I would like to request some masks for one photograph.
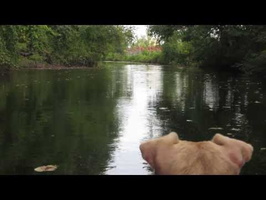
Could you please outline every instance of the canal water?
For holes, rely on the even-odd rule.
[[[95,68],[79,69],[41,70],[27,70],[13,71],[0,78],[0,175],[32,174],[71,175],[148,175],[153,173],[148,164],[142,159],[139,149],[139,145],[142,141],[167,134],[172,131],[176,131],[181,139],[195,141],[210,140],[215,133],[219,133],[251,143],[254,147],[254,153],[251,161],[243,167],[241,174],[266,174],[266,88],[263,80],[252,78],[246,75],[237,75],[226,72],[214,72],[191,68],[181,68],[168,66],[139,64],[105,63],[103,67]],[[55,171],[42,173],[33,171],[37,167],[50,164],[59,166]]]

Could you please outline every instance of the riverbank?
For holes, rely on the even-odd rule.
[[[60,65],[44,64],[37,64],[34,66],[30,66],[28,67],[16,68],[12,70],[30,69],[35,69],[39,70],[50,69],[58,69],[56,70],[65,69],[79,69],[90,68],[94,68],[91,66],[92,67],[86,66],[70,66]]]
[[[104,63],[111,63],[139,65],[158,65],[171,67],[175,67],[181,69],[189,70],[193,70],[198,69],[198,70],[203,69],[207,72],[219,71],[222,72],[229,72],[235,74],[246,74],[256,76],[263,78],[266,78],[266,74],[259,74],[255,73],[253,74],[247,73],[238,69],[232,68],[218,68],[214,69],[210,67],[200,67],[194,64],[189,65],[171,64],[162,64],[157,62],[151,63],[152,62],[135,61],[131,61],[123,60],[117,61],[107,60],[105,61],[101,61],[96,64],[91,66],[79,65],[74,65],[68,66],[60,64],[35,63],[28,63],[27,66],[24,62],[24,65],[15,67],[4,67],[0,68],[0,73],[2,76],[9,72],[10,71],[31,70],[56,70],[77,69],[92,69],[99,68],[104,65]]]
[[[129,64],[143,64],[158,65],[166,65],[168,64],[164,64],[156,62],[151,62],[137,61],[131,61],[123,60],[115,61],[110,60],[106,61],[102,61],[105,63],[114,63]]]
[[[76,65],[70,66],[54,64],[34,64],[36,65],[32,65],[17,67],[6,68],[2,68],[0,69],[0,73],[5,73],[9,71],[13,71],[26,70],[24,69],[31,70],[49,70],[49,69],[53,70],[70,69],[91,69],[97,67],[95,66],[86,66]]]
[[[69,66],[56,64],[42,64],[44,63],[26,65],[18,67],[4,68],[3,67],[1,72],[16,71],[28,69],[31,70],[44,70],[49,69],[53,70],[70,69],[91,69],[102,66],[102,63],[110,63],[129,64],[141,64],[158,65],[162,65],[158,63],[149,63],[133,61],[101,61],[103,62],[99,62],[95,65],[91,66],[77,65],[73,65]]]

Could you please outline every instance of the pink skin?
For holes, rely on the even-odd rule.
[[[216,134],[211,141],[195,142],[184,141],[179,139],[177,134],[173,132],[165,136],[158,138],[149,140],[141,144],[140,147],[143,159],[147,161],[153,169],[159,173],[156,174],[179,174],[180,170],[179,169],[182,164],[187,162],[182,162],[185,158],[189,158],[191,156],[191,152],[197,153],[197,148],[204,149],[208,150],[203,152],[212,152],[218,158],[217,163],[213,163],[213,168],[215,165],[224,165],[230,166],[231,170],[223,171],[222,167],[220,171],[215,171],[212,173],[221,174],[239,174],[241,169],[244,165],[247,162],[251,159],[253,151],[253,147],[249,144],[245,142],[227,137],[220,134]],[[185,166],[185,168],[193,168],[193,166]],[[212,164],[209,164],[211,168],[212,168]]]

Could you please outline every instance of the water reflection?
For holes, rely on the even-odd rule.
[[[266,89],[265,81],[243,75],[236,75],[224,72],[217,73],[215,72],[166,66],[148,65],[134,65],[110,63],[103,67],[84,70],[61,70],[21,71],[11,72],[8,76],[0,77],[0,174],[36,174],[33,169],[39,166],[49,164],[56,164],[60,166],[56,171],[48,174],[152,174],[151,170],[140,154],[139,145],[141,141],[163,135],[173,131],[178,132],[181,139],[196,141],[208,140],[217,132],[249,142],[254,146],[255,150],[251,162],[244,166],[241,174],[266,174],[266,103],[265,99]]]
[[[264,99],[265,87],[261,80],[248,77],[244,75],[236,75],[228,73],[205,72],[200,70],[188,71],[182,69],[167,67],[158,67],[153,69],[149,77],[142,66],[131,66],[127,73],[132,80],[129,85],[133,92],[133,96],[123,108],[120,114],[125,120],[122,124],[122,129],[117,145],[124,148],[124,151],[118,148],[113,155],[112,164],[113,168],[107,170],[107,174],[150,174],[148,168],[145,173],[139,169],[145,169],[145,163],[138,162],[137,159],[141,159],[137,150],[139,141],[150,138],[166,134],[173,130],[179,133],[180,138],[194,141],[209,140],[214,134],[218,132],[231,137],[244,140],[254,145],[255,149],[253,160],[243,168],[242,174],[261,174],[266,173],[263,169],[265,160],[261,155],[265,154],[263,146],[266,146],[264,133],[266,120],[264,115],[262,114],[265,109],[265,103]],[[146,86],[152,76],[156,80],[152,86]],[[134,146],[135,152],[127,155],[130,145]],[[129,173],[126,169],[132,169]],[[155,134],[153,130],[158,130]],[[142,73],[141,77],[138,73]]]
[[[142,159],[139,149],[139,145],[142,140],[154,137],[160,135],[162,131],[159,120],[156,118],[155,109],[156,102],[159,98],[162,90],[161,85],[161,66],[146,66],[126,65],[126,72],[128,79],[125,89],[126,89],[125,93],[129,93],[133,94],[129,98],[121,97],[118,101],[117,107],[120,126],[118,139],[116,141],[116,149],[112,156],[112,158],[107,169],[106,174],[146,174],[149,172],[147,164]]]
[[[58,169],[48,174],[102,174],[105,168],[109,155],[112,150],[108,145],[116,136],[118,126],[113,111],[116,105],[116,100],[119,95],[119,88],[115,89],[113,97],[110,93],[112,90],[109,83],[113,82],[112,72],[108,69],[103,70],[97,69],[91,70],[64,70],[22,71],[12,72],[10,80],[2,82],[4,87],[0,90],[0,154],[1,158],[0,169],[0,174],[38,174],[33,169],[38,166],[50,164],[55,164],[59,165]]]
[[[130,96],[123,96],[118,100],[117,109],[120,127],[118,137],[115,143],[116,148],[109,163],[105,174],[151,174],[151,171],[143,160],[138,149],[139,143],[143,140],[160,136],[168,133],[174,131],[178,132],[181,139],[196,141],[209,140],[214,134],[218,132],[228,136],[249,142],[256,146],[260,141],[260,145],[265,146],[264,139],[255,139],[254,135],[261,133],[264,127],[266,120],[260,125],[260,129],[253,127],[255,113],[249,114],[252,111],[261,108],[263,100],[262,83],[258,80],[242,75],[238,76],[228,73],[205,72],[200,70],[186,70],[179,68],[156,66],[127,65],[124,72],[127,76],[126,86],[124,86],[124,94],[133,94]],[[252,174],[252,164],[248,164],[242,171],[243,174]],[[259,162],[255,152],[253,163]],[[259,117],[255,123],[263,120]],[[257,88],[254,90],[255,86],[260,86]],[[258,174],[258,172],[253,172],[253,174]]]
[[[209,111],[210,109],[211,111],[219,107],[219,103],[218,86],[216,82],[215,84],[215,77],[213,77],[211,78],[209,74],[205,74],[204,79],[203,94],[203,98],[204,104],[209,107]]]

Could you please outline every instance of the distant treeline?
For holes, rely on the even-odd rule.
[[[25,67],[35,66],[39,64],[61,65],[68,66],[76,65],[89,66],[93,65],[99,61],[104,60],[107,55],[111,53],[122,54],[134,37],[131,29],[124,26],[110,25],[0,25],[0,69],[8,69],[16,67]]]
[[[72,66],[93,66],[99,61],[107,60],[132,61],[166,64],[173,64],[187,66],[198,66],[204,68],[227,69],[235,69],[251,73],[256,72],[260,73],[265,71],[266,63],[266,26],[260,25],[152,25],[148,26],[148,31],[149,37],[135,40],[132,27],[119,25],[13,25],[2,25],[0,28],[0,69],[9,69],[13,67],[29,67],[41,64]],[[128,47],[132,48],[137,47],[145,47],[146,49],[136,53],[126,51]],[[152,51],[148,50],[153,46],[159,46],[160,50]]]
[[[188,26],[176,25],[152,25],[148,27],[148,35],[156,37],[158,41],[162,46],[161,62],[168,64],[177,64],[190,66],[193,65],[205,68],[209,67],[217,69],[236,69],[251,73],[256,72],[266,72],[266,26],[260,25],[192,25]]]

